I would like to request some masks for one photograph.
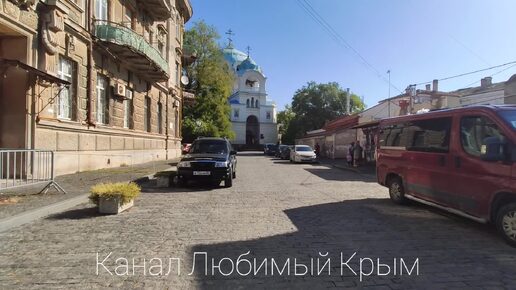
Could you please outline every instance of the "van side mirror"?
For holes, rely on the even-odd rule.
[[[481,159],[485,161],[502,161],[506,160],[506,151],[505,153],[506,146],[506,142],[502,140],[498,137],[489,137],[484,139],[481,148]]]
[[[237,151],[235,150],[231,150],[230,153],[230,155],[237,155]]]

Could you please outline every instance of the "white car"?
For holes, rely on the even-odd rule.
[[[304,145],[295,145],[293,149],[291,150],[290,155],[290,161],[293,162],[316,162],[316,155],[314,151],[310,146]]]

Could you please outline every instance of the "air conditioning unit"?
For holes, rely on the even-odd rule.
[[[121,97],[126,97],[126,86],[122,84],[117,83],[116,85],[115,83],[115,91],[116,95],[123,96]]]

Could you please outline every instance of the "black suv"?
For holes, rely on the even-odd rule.
[[[232,147],[231,143],[226,138],[203,138],[195,139],[187,155],[185,155],[177,165],[179,179],[185,186],[192,179],[200,179],[209,180],[220,183],[223,179],[225,187],[232,187],[232,179],[236,178],[236,167],[237,163],[236,156],[236,152]]]

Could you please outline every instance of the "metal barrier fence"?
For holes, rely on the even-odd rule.
[[[0,149],[0,191],[8,190],[32,185],[45,184],[44,188],[39,193],[46,193],[49,189],[54,188],[62,193],[66,193],[62,187],[54,181],[54,151],[22,149]]]

